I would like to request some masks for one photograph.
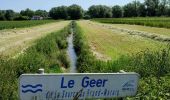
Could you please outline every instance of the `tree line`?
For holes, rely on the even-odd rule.
[[[136,0],[134,1],[129,3],[123,6],[116,5],[112,7],[111,7],[104,5],[93,5],[90,7],[89,7],[87,11],[82,8],[81,6],[74,4],[70,6],[62,6],[51,8],[52,9],[48,12],[45,10],[38,10],[34,11],[28,8],[19,12],[20,13],[15,12],[12,10],[0,10],[0,20],[27,20],[34,16],[40,16],[45,18],[60,19],[78,19],[85,18],[83,19],[98,18],[112,18],[131,17],[139,17],[152,16],[150,17],[157,16],[170,16],[170,0],[145,0],[142,4],[140,1]]]
[[[15,12],[12,10],[0,10],[0,20],[28,20],[32,18],[32,16],[40,16],[46,18],[48,17],[48,12],[45,10],[38,10],[34,11],[28,8],[24,10],[22,10],[18,13],[19,12]]]

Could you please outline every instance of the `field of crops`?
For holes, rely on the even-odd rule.
[[[138,25],[149,26],[154,27],[169,28],[170,28],[170,18],[168,17],[161,17],[163,18],[159,17],[155,17],[151,18],[153,17],[149,18],[151,17],[142,18],[138,17],[140,18],[101,18],[93,19],[91,20],[103,23],[118,24],[125,24]]]
[[[54,20],[42,20],[34,21],[36,20],[32,20],[28,21],[0,21],[0,30],[5,29],[11,29],[18,28],[29,27],[43,24],[54,22],[57,22]]]
[[[114,31],[108,29],[95,23],[87,21],[79,21],[75,26],[75,48],[77,52],[78,58],[77,67],[78,65],[78,70],[81,72],[117,72],[122,69],[128,72],[135,72],[139,73],[141,77],[140,79],[138,92],[136,96],[131,98],[125,98],[128,99],[140,99],[144,100],[159,99],[167,100],[170,96],[170,86],[167,84],[170,84],[170,67],[169,69],[170,63],[170,46],[166,44],[168,43],[161,42],[146,38],[138,36],[128,35],[125,33],[117,33]]]

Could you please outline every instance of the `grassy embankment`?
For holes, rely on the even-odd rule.
[[[170,18],[168,17],[143,17],[145,18],[140,17],[138,18],[99,18],[93,19],[91,20],[103,23],[120,24],[126,24],[137,25],[141,25],[154,27],[169,28],[170,28]]]
[[[74,25],[75,36],[74,41],[75,47],[78,57],[78,62],[77,64],[79,72],[118,72],[119,70],[132,71],[139,73],[141,76],[137,95],[135,97],[127,98],[125,99],[148,99],[146,100],[153,99],[168,99],[170,96],[170,85],[169,87],[170,81],[170,75],[169,77],[170,71],[170,50],[165,44],[143,38],[135,40],[134,42],[134,38],[133,38],[126,36],[117,36],[119,34],[114,34],[115,36],[112,36],[113,32],[112,34],[108,33],[110,37],[106,39],[103,38],[107,37],[107,31],[103,31],[105,32],[101,34],[102,28],[97,28],[87,25],[83,26],[79,21],[79,25],[75,24]],[[96,43],[100,42],[94,47],[98,47],[97,51],[105,51],[102,53],[108,56],[111,56],[113,60],[107,61],[98,60],[93,54],[89,42],[92,38]],[[115,53],[120,57],[113,58],[114,55],[107,54],[107,52],[111,52]],[[125,51],[127,50],[130,49],[128,53],[120,52],[119,54],[118,52],[123,50]],[[89,28],[93,28],[94,32],[89,29],[85,28],[85,26],[89,26]],[[105,50],[113,46],[112,51]],[[101,41],[99,37],[98,36],[102,37],[105,41]],[[91,38],[90,37],[90,35],[88,38],[88,34],[91,34]],[[97,29],[101,29],[98,32]],[[115,43],[116,41],[116,44],[112,44],[110,43]],[[114,50],[115,47],[118,50]],[[94,33],[95,39],[93,36]]]
[[[18,100],[18,78],[21,74],[26,73],[36,73],[39,68],[44,68],[46,73],[51,72],[51,73],[55,72],[54,73],[62,72],[61,67],[66,68],[67,68],[70,66],[67,57],[66,53],[67,43],[66,39],[67,37],[70,33],[70,26],[69,26],[67,27],[66,27],[60,31],[56,32],[54,32],[36,41],[34,45],[30,47],[22,54],[17,57],[17,58],[11,59],[4,57],[0,56],[0,100]]]
[[[31,21],[0,21],[0,30],[5,29],[11,29],[18,28],[29,27],[33,26],[40,25],[53,22],[57,22],[54,20],[37,20],[39,21],[33,20],[29,20]]]
[[[38,26],[24,28],[14,29],[0,30],[0,55],[2,54],[6,56],[6,55],[10,56],[14,56],[20,54],[24,50],[30,46],[34,44],[34,41],[42,37],[43,37],[52,32],[58,31],[62,29],[69,24],[69,21],[60,21],[58,22],[59,21],[51,23],[50,23],[42,25],[36,25]]]

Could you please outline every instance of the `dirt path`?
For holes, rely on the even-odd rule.
[[[31,45],[34,41],[35,40],[43,36],[44,36],[49,33],[60,30],[69,24],[69,21],[61,21],[59,22],[51,23],[43,25],[41,25],[33,27],[25,28],[15,29],[1,30],[0,33],[0,53],[4,55],[12,55],[19,51],[21,51],[25,48],[26,48]]]

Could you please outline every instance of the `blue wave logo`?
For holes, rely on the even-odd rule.
[[[42,92],[42,84],[38,84],[34,85],[26,84],[28,85],[22,85],[22,93],[26,93],[29,92],[33,93]]]
[[[134,87],[134,80],[131,80],[127,82],[122,86],[125,87]]]
[[[127,82],[124,84],[123,83],[122,90],[125,91],[135,91],[134,85],[135,87],[135,81],[133,80],[131,80]]]

